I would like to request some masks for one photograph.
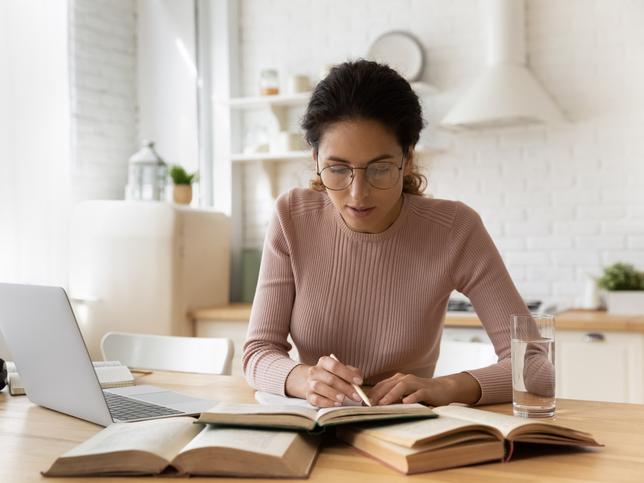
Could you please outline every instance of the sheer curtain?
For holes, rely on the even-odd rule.
[[[3,0],[0,4],[0,281],[67,285],[68,236],[70,211],[70,116],[68,62],[68,5],[66,0]]]

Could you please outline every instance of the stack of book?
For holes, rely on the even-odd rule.
[[[176,417],[141,422],[113,424],[57,459],[43,475],[48,476],[170,475],[193,475],[289,478],[306,478],[311,470],[318,450],[319,440],[316,434],[334,426],[340,438],[364,453],[406,474],[418,473],[490,461],[510,459],[514,442],[524,442],[584,446],[601,446],[588,434],[549,422],[540,422],[459,406],[446,406],[431,409],[419,404],[403,404],[371,407],[353,406],[317,410],[311,407],[286,405],[227,404],[221,403],[201,415],[197,421],[188,417]]]
[[[433,408],[438,418],[412,422],[378,425],[341,427],[337,431],[338,437],[362,452],[405,474],[412,474],[493,461],[508,461],[512,455],[515,443],[519,442],[574,446],[601,446],[590,434],[562,426],[549,421],[537,421],[456,405]]]
[[[351,406],[319,410],[289,405],[265,406],[254,404],[225,404],[221,403],[201,415],[197,423],[190,417],[178,417],[138,422],[113,424],[57,459],[43,476],[167,475],[238,476],[246,477],[307,478],[317,454],[319,439],[313,433],[321,432],[325,427],[355,422],[409,418],[436,417],[432,410],[419,404],[372,407]]]

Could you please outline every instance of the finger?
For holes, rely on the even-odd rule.
[[[311,371],[310,380],[315,381],[320,381],[337,391],[333,394],[326,394],[324,395],[342,402],[345,396],[359,402],[361,400],[359,396],[356,392],[353,386],[334,374],[331,373],[322,368],[314,367]],[[343,396],[338,399],[338,395]]]
[[[388,392],[392,386],[392,381],[379,381],[376,385],[372,387],[369,393],[369,397],[372,403],[376,404],[378,400]]]
[[[316,375],[309,379],[308,383],[310,392],[320,395],[333,401],[339,403],[340,406],[344,400],[346,395],[339,391]],[[328,373],[327,374],[332,377],[336,377]]]
[[[337,407],[337,402],[315,393],[311,392],[307,396],[307,401],[312,405],[316,407],[324,408],[329,407]]]
[[[420,389],[416,391],[403,398],[402,401],[404,404],[423,403],[429,403],[429,396],[425,389]]]
[[[323,356],[318,360],[318,365],[348,382],[350,384],[362,385],[363,381],[363,373],[358,369],[352,369],[345,365],[339,361],[328,356]]]
[[[402,374],[395,374],[395,375],[381,381],[374,386],[369,394],[370,399],[373,404],[377,404],[379,400],[393,388],[404,375]]]
[[[378,404],[383,405],[391,404],[400,402],[402,398],[416,391],[418,389],[412,386],[408,378],[404,378],[397,383],[389,392],[382,397]]]

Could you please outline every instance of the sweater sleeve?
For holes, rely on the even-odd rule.
[[[512,401],[512,387],[510,337],[511,315],[529,313],[510,276],[496,247],[477,213],[462,202],[457,204],[450,249],[451,272],[455,288],[469,298],[493,344],[499,361],[487,367],[466,371],[479,382],[481,389],[481,397],[476,404],[488,404]]]
[[[286,341],[290,330],[291,313],[295,294],[294,277],[291,261],[289,244],[285,232],[289,223],[289,194],[284,194],[277,200],[276,209],[268,228],[264,244],[257,287],[251,311],[249,327],[242,358],[243,368],[248,383],[255,389],[285,396],[285,382],[290,371],[299,363],[289,358],[288,353],[292,346]]]

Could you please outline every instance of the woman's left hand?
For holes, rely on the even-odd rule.
[[[432,406],[446,405],[452,402],[460,402],[472,404],[478,401],[481,396],[480,384],[468,373],[462,373],[434,378],[423,378],[409,374],[398,373],[393,376],[383,380],[376,384],[369,393],[369,397],[373,405],[384,405],[398,403],[410,404],[420,402]]]

